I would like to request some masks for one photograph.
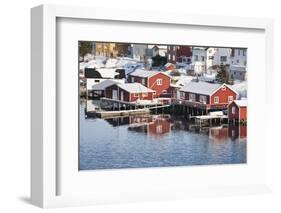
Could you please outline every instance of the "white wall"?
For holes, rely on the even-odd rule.
[[[42,0],[10,0],[1,2],[0,14],[1,38],[1,85],[1,103],[0,107],[1,129],[1,148],[0,159],[1,165],[0,186],[1,212],[41,212],[41,210],[28,204],[30,169],[29,147],[30,143],[30,108],[30,55],[30,7],[45,3],[84,5],[134,9],[138,8],[149,10],[157,9],[162,11],[167,11],[167,15],[176,16],[176,11],[200,14],[207,14],[237,16],[270,17],[275,18],[275,47],[281,47],[281,17],[279,1],[267,0],[262,0],[257,3],[253,1],[236,0],[234,4],[228,4],[223,1],[215,0],[211,1],[207,0],[195,1],[177,0],[163,4],[156,1],[143,2],[135,2],[121,0],[117,1],[111,0],[104,1],[82,0],[78,1],[72,0]],[[175,201],[138,204],[129,204],[89,207],[67,209],[66,212],[121,212],[125,213],[138,212],[226,212],[230,213],[245,212],[281,212],[280,201],[281,184],[280,155],[281,146],[280,138],[276,136],[274,140],[268,142],[272,144],[271,156],[273,160],[272,167],[275,174],[275,194],[271,195],[216,198],[196,198],[185,201]],[[275,48],[275,65],[276,77],[272,79],[280,97],[280,83],[281,76],[280,72],[281,66],[278,62],[281,56],[279,48]],[[274,116],[274,123],[270,124],[276,132],[280,131],[280,124],[276,121],[280,120],[280,109]],[[51,212],[61,212],[65,209],[56,209]],[[277,105],[272,107],[277,109],[280,105],[280,100]]]

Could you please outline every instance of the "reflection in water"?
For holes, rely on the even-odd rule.
[[[169,166],[203,165],[210,164],[223,164],[246,163],[246,146],[247,126],[234,126],[228,125],[216,127],[202,127],[193,124],[182,118],[164,114],[158,115],[138,115],[106,119],[85,118],[83,104],[80,106],[80,170],[93,169],[134,168]]]

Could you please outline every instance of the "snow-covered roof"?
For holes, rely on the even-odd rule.
[[[169,75],[163,72],[158,71],[154,71],[146,70],[138,69],[130,73],[129,74],[129,75],[139,77],[145,78],[153,76],[159,73],[162,73],[167,76],[170,77]]]
[[[103,78],[115,78],[116,75],[120,75],[118,74],[120,73],[116,72],[116,68],[100,68],[95,70],[98,71],[101,75]]]
[[[222,84],[218,84],[210,83],[199,81],[190,81],[189,83],[184,86],[181,90],[181,91],[194,93],[206,95],[212,95],[215,91],[221,87],[222,87]]]
[[[160,72],[158,71],[152,71],[146,70],[138,69],[130,73],[131,76],[143,77],[147,78],[145,77],[150,77]]]
[[[124,84],[119,84],[118,87],[122,88],[122,89],[131,93],[141,93],[154,92],[154,91],[146,87],[139,83],[126,83]]]
[[[105,80],[99,83],[92,86],[92,89],[95,90],[105,90],[105,88],[115,84],[117,84],[121,83],[113,80],[108,79],[106,80]]]
[[[242,107],[247,107],[247,99],[243,99],[241,100],[236,100],[234,101],[237,106]]]

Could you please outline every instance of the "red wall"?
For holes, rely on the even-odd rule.
[[[179,47],[176,51],[176,56],[179,57],[183,56],[190,57],[192,56],[192,51],[190,46],[179,46]]]
[[[222,88],[220,89],[211,96],[210,100],[210,104],[213,105],[214,103],[214,98],[215,96],[219,96],[219,104],[228,104],[228,96],[233,96],[233,100],[236,100],[236,93],[227,87],[226,86],[224,91]]]
[[[156,96],[154,97],[160,97],[160,94],[161,96],[163,90],[166,90],[168,94],[170,86],[170,77],[162,73],[159,73],[149,78],[149,80],[148,87],[156,92]],[[157,78],[158,79],[161,78],[162,80],[162,85],[157,85],[156,80],[157,82]]]
[[[105,97],[108,98],[112,99],[112,90],[118,90],[118,89],[117,85],[113,85],[111,86],[106,88],[105,93]],[[120,88],[119,89],[119,96],[121,99],[121,91],[123,91],[124,97],[124,99],[123,100],[128,102],[130,101],[129,98],[129,93],[126,91]]]
[[[234,119],[247,120],[247,107],[241,107],[239,108],[233,101],[230,105],[229,103],[228,110],[228,115],[229,119]],[[232,109],[233,105],[236,108],[235,113],[235,114],[232,113]]]
[[[157,119],[152,123],[148,125],[149,133],[151,135],[162,135],[170,132],[171,130],[171,126],[170,121],[166,119],[160,119],[162,118],[158,119]],[[158,131],[161,130],[161,132]]]
[[[209,131],[209,136],[212,140],[213,139],[214,142],[225,142],[225,141],[228,137],[228,128],[210,128]]]
[[[231,119],[239,119],[239,109],[237,105],[233,102],[230,104],[229,103],[228,110],[228,118]],[[235,112],[233,115],[232,111],[232,107],[234,106],[235,108]]]
[[[137,100],[139,98],[134,96],[134,93],[130,93],[120,88],[119,89],[119,101],[121,97],[121,91],[123,91],[124,97],[124,101],[131,102],[133,102]],[[118,90],[118,89],[117,85],[113,85],[111,86],[106,88],[105,93],[105,97],[108,98],[112,99],[112,90]],[[148,92],[146,97],[143,96],[143,94],[142,92],[141,99],[142,100],[152,100],[153,98],[153,92]]]
[[[240,128],[240,138],[246,138],[247,136],[247,126],[246,125],[242,125],[238,128]]]
[[[170,77],[162,73],[159,73],[149,78],[144,78],[135,76],[131,76],[131,74],[128,78],[128,82],[133,84],[132,77],[134,78],[134,82],[142,83],[142,79],[145,79],[145,84],[143,84],[145,86],[155,91],[156,93],[155,97],[160,97],[160,94],[161,96],[163,90],[166,90],[168,94],[170,86]],[[158,85],[156,84],[156,80],[158,79],[161,78],[162,80],[162,85]]]
[[[147,97],[144,97],[142,93],[141,96],[142,97],[138,99],[145,100],[152,100],[153,98],[153,92],[149,92],[148,94],[147,92]],[[130,94],[130,101],[133,102],[137,100],[138,98],[139,97],[135,97],[134,94]]]
[[[240,107],[240,120],[247,120],[247,107]]]

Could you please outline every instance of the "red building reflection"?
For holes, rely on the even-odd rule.
[[[229,138],[233,140],[239,139],[237,140],[242,140],[246,139],[247,135],[247,126],[243,125],[238,126],[232,125],[228,125],[230,126],[213,127],[209,128],[209,138],[215,142],[222,142],[227,141],[225,140]]]
[[[130,117],[129,130],[135,131],[138,132],[142,132],[147,134],[151,136],[161,136],[170,132],[171,132],[171,120],[169,115],[163,115],[143,116],[139,115],[141,116],[134,116]]]

